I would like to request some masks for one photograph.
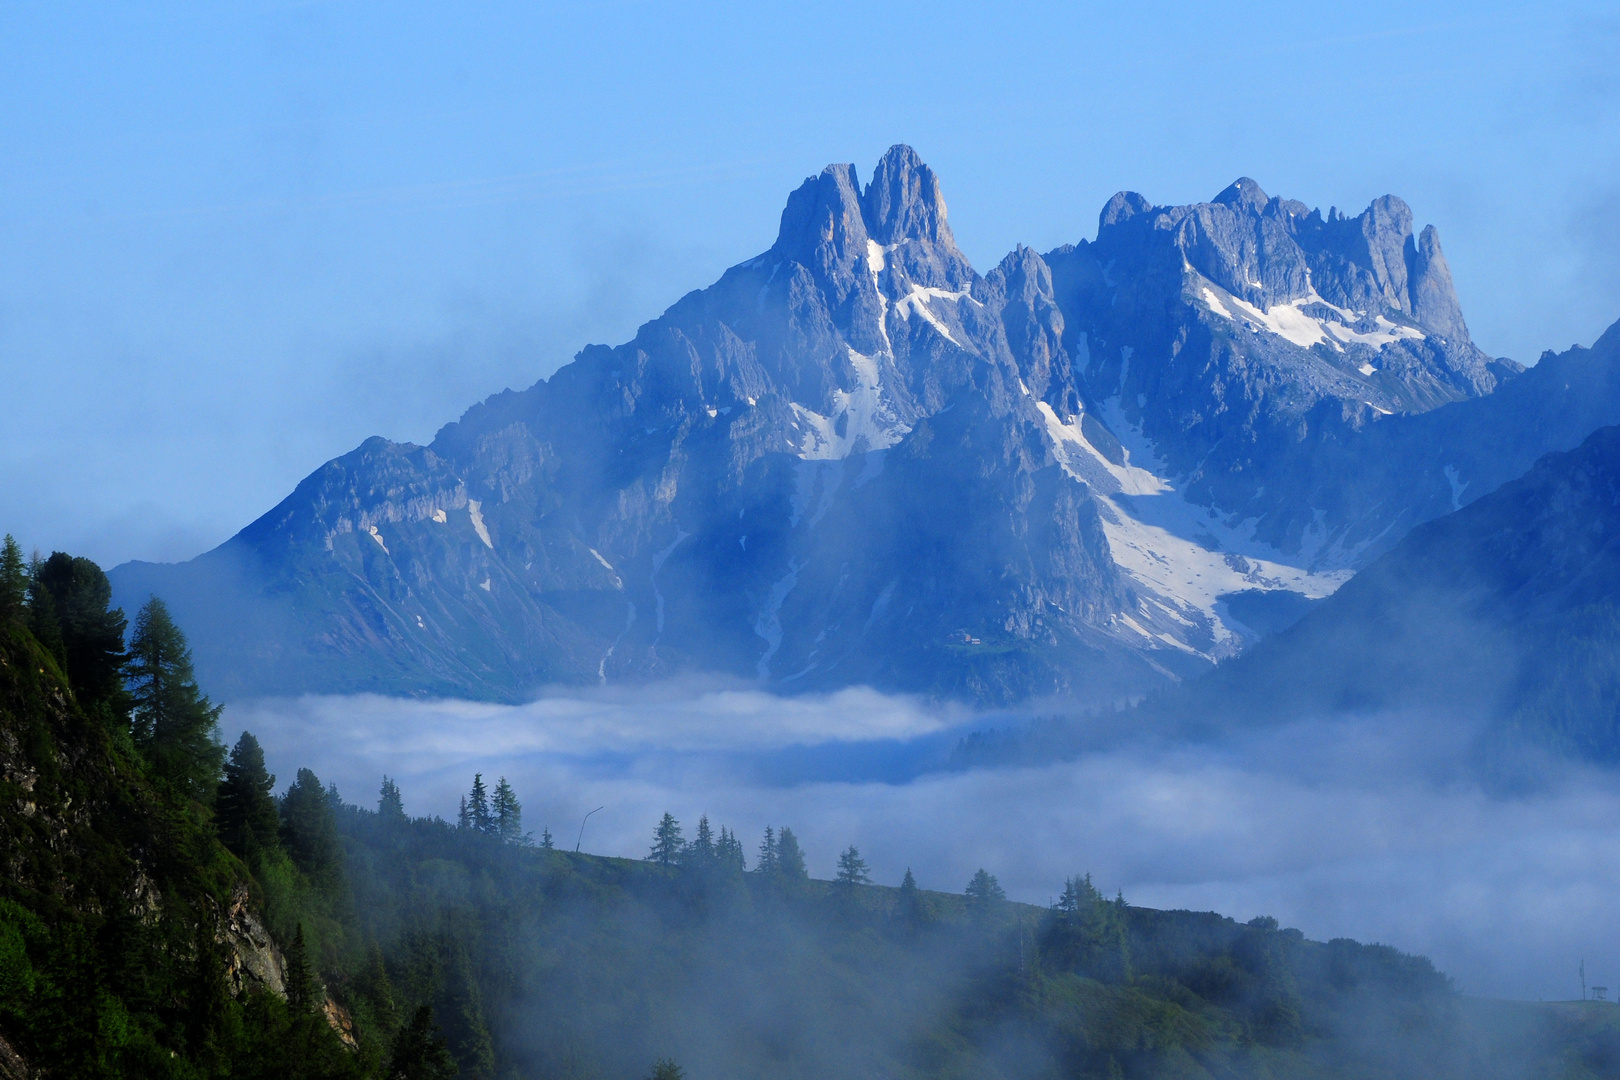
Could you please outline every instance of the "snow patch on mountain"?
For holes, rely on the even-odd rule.
[[[1114,562],[1147,593],[1141,612],[1121,615],[1119,622],[1126,629],[1175,648],[1214,660],[1235,653],[1241,645],[1243,631],[1226,620],[1219,599],[1223,594],[1255,589],[1295,591],[1314,599],[1329,595],[1352,575],[1346,566],[1318,572],[1253,537],[1252,524],[1226,522],[1214,511],[1188,502],[1165,472],[1145,437],[1125,419],[1116,396],[1104,403],[1107,425],[1121,441],[1125,462],[1113,464],[1086,439],[1080,415],[1063,422],[1048,402],[1036,403],[1059,463],[1070,476],[1089,485],[1097,503]],[[1149,600],[1161,610],[1159,615],[1146,610]],[[1147,620],[1155,629],[1144,627],[1137,616]]]
[[[598,671],[599,685],[607,685],[606,665],[618,647],[634,625],[636,618],[636,608],[634,602],[629,602],[627,617],[625,625],[609,647],[599,662]]]
[[[1459,471],[1455,465],[1446,465],[1442,471],[1451,489],[1452,511],[1458,511],[1462,509],[1461,497],[1469,485],[1470,481],[1461,481]]]
[[[1262,309],[1216,286],[1205,284],[1200,291],[1208,311],[1256,332],[1264,331],[1277,335],[1305,349],[1321,343],[1341,353],[1348,344],[1362,344],[1377,348],[1402,340],[1421,340],[1426,336],[1414,327],[1397,324],[1382,314],[1371,316],[1336,306],[1326,301],[1312,289],[1304,298]],[[1334,318],[1308,312],[1307,308],[1330,312]]]
[[[767,643],[767,649],[757,662],[756,671],[761,680],[768,679],[770,674],[770,662],[780,648],[783,637],[783,630],[780,619],[780,610],[787,596],[796,585],[801,564],[796,560],[790,560],[788,573],[772,585],[765,607],[756,620],[755,633]]]
[[[840,460],[859,450],[880,450],[895,445],[911,428],[900,420],[882,389],[878,358],[867,356],[846,345],[849,362],[855,374],[854,387],[849,390],[838,389],[831,392],[832,411],[830,416],[820,414],[796,402],[791,404],[801,436],[798,456],[805,460]]]
[[[676,537],[667,547],[654,554],[649,579],[655,598],[656,633],[661,636],[664,630],[665,612],[665,597],[658,587],[657,576],[665,562],[680,544],[692,534],[678,528]]]
[[[468,505],[471,522],[476,533],[485,545],[492,550],[494,546],[484,521],[481,511],[481,503],[477,500],[469,500]]]
[[[913,285],[907,295],[894,301],[894,312],[902,318],[909,320],[911,314],[915,313],[953,344],[961,348],[962,344],[939,317],[929,307],[930,301],[960,302],[966,299],[973,302],[968,290],[952,291],[938,288]]]

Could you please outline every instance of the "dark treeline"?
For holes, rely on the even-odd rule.
[[[306,769],[279,799],[256,740],[246,735],[227,757],[217,726],[221,711],[197,686],[187,642],[160,599],[149,599],[130,622],[111,602],[109,580],[93,561],[60,553],[26,560],[12,536],[0,544],[0,894],[0,1075],[42,1078],[347,1077],[433,1078],[453,1076],[454,1066],[426,1006],[371,1025],[363,1040],[344,1029],[345,1011],[327,992],[329,939],[347,916],[342,844],[331,808],[334,798]],[[267,992],[241,974],[243,958],[227,930],[244,903],[267,913],[284,957],[284,993]],[[20,1075],[16,1052],[35,1072]]]
[[[26,562],[9,538],[0,565],[0,801],[32,809],[1,818],[11,872],[0,879],[0,1033],[49,1077],[288,1077],[498,1080],[873,1076],[914,1077],[1576,1077],[1613,1075],[1620,1052],[1615,1010],[1479,1004],[1460,997],[1427,960],[1345,940],[1317,944],[1268,920],[1136,908],[1077,873],[1047,909],[1014,903],[983,868],[957,894],[921,890],[909,869],[897,886],[877,885],[857,847],[845,848],[832,881],[811,878],[796,831],[773,825],[751,849],[728,827],[700,818],[690,832],[669,813],[649,827],[647,856],[636,861],[566,852],[524,831],[518,792],[475,775],[454,822],[408,814],[406,791],[384,776],[374,808],[350,803],[306,767],[279,794],[257,739],[245,732],[227,754],[218,737],[218,710],[196,686],[184,638],[155,599],[127,626],[95,564],[63,555]],[[285,997],[231,983],[229,950],[213,928],[243,882],[285,956]]]

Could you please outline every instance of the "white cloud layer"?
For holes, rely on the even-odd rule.
[[[1298,726],[1216,744],[1189,745],[1117,738],[1071,761],[1032,767],[942,771],[949,747],[974,718],[862,689],[821,697],[779,698],[755,691],[666,687],[645,692],[551,696],[522,707],[361,697],[257,701],[233,706],[225,718],[231,739],[243,728],[256,733],[283,785],[304,765],[354,800],[369,805],[384,772],[401,783],[409,813],[451,816],[474,771],[510,779],[524,803],[526,826],[572,848],[584,813],[600,805],[585,834],[584,850],[635,857],[644,854],[655,818],[667,809],[691,826],[700,814],[737,829],[751,848],[766,824],[790,825],[800,834],[816,876],[830,876],[838,850],[856,843],[881,882],[895,882],[909,865],[925,887],[957,891],[980,865],[995,873],[1014,898],[1047,903],[1068,874],[1091,872],[1099,885],[1142,905],[1219,911],[1240,919],[1267,913],[1315,938],[1354,937],[1429,955],[1470,993],[1566,999],[1578,993],[1577,964],[1584,958],[1590,982],[1620,983],[1620,945],[1613,933],[1620,895],[1620,776],[1572,767],[1531,791],[1505,794],[1482,787],[1457,765],[1467,740],[1455,730],[1436,734],[1415,718]]]

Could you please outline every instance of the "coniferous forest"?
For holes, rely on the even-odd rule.
[[[721,822],[649,821],[645,859],[567,852],[523,829],[521,795],[503,778],[473,777],[455,821],[411,815],[410,794],[385,776],[362,800],[322,783],[317,762],[277,779],[252,734],[221,744],[218,707],[196,683],[185,639],[158,598],[126,620],[98,566],[60,553],[29,562],[7,537],[0,575],[0,1077],[448,1078],[993,1077],[1594,1077],[1620,1069],[1620,1026],[1599,1002],[1547,1005],[1469,1000],[1425,959],[1347,940],[1317,943],[1264,917],[1242,924],[1216,914],[1146,909],[1100,893],[1079,865],[1049,908],[1013,903],[986,869],[951,894],[920,890],[909,871],[897,886],[875,884],[858,849],[845,849],[832,881],[811,878],[791,824],[745,840]]]

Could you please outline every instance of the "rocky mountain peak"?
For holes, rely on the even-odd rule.
[[[1104,207],[1099,216],[1099,233],[1120,222],[1139,214],[1147,213],[1153,209],[1153,205],[1142,195],[1133,191],[1122,191],[1115,194]]]
[[[946,207],[938,178],[909,145],[895,145],[883,154],[863,195],[853,164],[834,164],[807,180],[789,197],[771,257],[795,261],[815,272],[839,303],[875,268],[891,266],[919,285],[959,290],[967,287],[976,275],[958,249],[946,220]]]
[[[792,260],[821,273],[823,277],[846,285],[853,280],[853,263],[866,254],[868,233],[862,212],[858,181],[853,164],[831,164],[818,175],[808,178],[789,197],[782,214],[778,237],[771,250],[773,256]]]
[[[1443,337],[1462,342],[1469,341],[1469,335],[1454,288],[1448,265],[1442,253],[1437,229],[1432,224],[1425,226],[1415,244],[1408,236],[1403,249],[1410,267],[1409,280],[1409,295],[1415,320]]]
[[[937,176],[908,145],[898,144],[889,149],[879,161],[862,201],[871,238],[885,246],[916,240],[954,248],[954,240],[946,220],[947,212]]]
[[[546,381],[479,406],[427,448],[371,442],[316,472],[282,505],[195,565],[128,571],[120,589],[158,591],[197,621],[187,627],[238,689],[395,687],[508,698],[555,681],[599,682],[708,669],[805,688],[861,682],[998,700],[1116,677],[1137,686],[1187,673],[1240,647],[1243,630],[1221,606],[1224,593],[1281,589],[1315,597],[1334,588],[1365,540],[1342,492],[1304,490],[1318,447],[1342,445],[1412,414],[1493,390],[1489,360],[1468,344],[1436,233],[1413,235],[1411,208],[1387,196],[1353,219],[1268,194],[1244,176],[1207,203],[1166,207],[1122,191],[1102,210],[1096,239],[1041,254],[1020,246],[981,278],[954,244],[939,178],[909,146],[886,151],[863,187],[853,164],[830,164],[790,194],[773,247],[686,296],[619,347],[592,347]],[[1401,458],[1392,481],[1369,496],[1405,528]],[[299,579],[320,616],[274,607]],[[295,650],[271,642],[277,627],[310,626]],[[955,652],[959,631],[984,643],[985,652]],[[1436,508],[1463,489],[1443,475]]]
[[[1243,176],[1214,197],[1212,202],[1229,206],[1241,211],[1246,210],[1258,211],[1265,208],[1271,200],[1253,179]]]

